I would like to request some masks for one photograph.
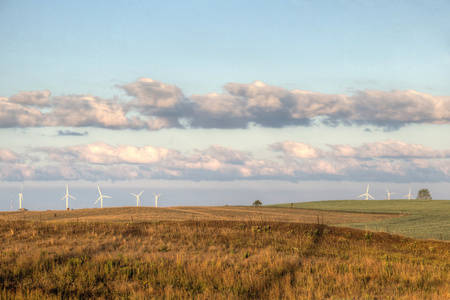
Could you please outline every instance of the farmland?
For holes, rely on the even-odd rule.
[[[378,210],[368,207],[364,213],[354,207],[338,206],[337,201],[327,204],[328,209],[334,205],[346,211],[337,212],[313,209],[309,207],[292,209],[280,207],[129,207],[59,211],[0,212],[0,298],[29,299],[117,299],[189,298],[202,299],[222,298],[227,299],[328,299],[345,298],[368,299],[448,299],[450,295],[450,243],[437,240],[419,240],[384,232],[376,232],[326,224],[357,226],[367,221],[376,223],[404,219],[416,213],[412,210],[400,212],[378,206]]]
[[[209,207],[193,206],[191,207],[125,207],[86,209],[81,209],[65,211],[27,211],[5,212],[0,213],[0,219],[6,220],[39,221],[131,221],[135,222],[162,221],[208,220],[260,221],[296,222],[307,223],[316,223],[337,224],[345,222],[348,223],[357,223],[369,220],[375,221],[380,220],[399,217],[401,214],[367,214],[363,215],[358,212],[339,212],[314,210],[261,207],[243,207],[231,206]]]
[[[335,201],[324,201],[300,203],[295,203],[293,207],[305,209],[340,212],[365,213],[385,213],[402,214],[402,218],[389,218],[377,220],[368,219],[362,222],[347,222],[344,220],[338,225],[362,229],[366,229],[376,231],[384,231],[390,233],[395,233],[417,238],[425,239],[429,238],[450,241],[450,201],[446,200],[378,200],[374,201],[360,200],[337,200]],[[290,207],[292,204],[286,204],[279,207]]]

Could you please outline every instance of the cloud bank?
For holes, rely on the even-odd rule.
[[[140,129],[157,130],[165,128],[217,128],[222,129],[247,128],[251,125],[278,128],[289,126],[310,126],[314,124],[324,124],[329,126],[346,125],[370,125],[392,130],[411,124],[450,124],[450,96],[436,96],[411,90],[376,91],[372,90],[358,91],[351,95],[341,94],[327,94],[296,89],[290,90],[256,81],[250,84],[236,83],[225,84],[223,93],[195,94],[187,98],[179,87],[148,78],[141,78],[133,83],[117,86],[127,94],[127,99],[106,99],[93,95],[51,96],[50,91],[21,92],[8,98],[0,96],[0,128],[21,127],[85,127],[89,126],[113,129]]]
[[[399,141],[389,140],[372,143],[366,143],[359,146],[341,145],[328,145],[325,150],[305,143],[294,141],[286,141],[268,145],[267,149],[274,154],[272,158],[259,158],[250,152],[216,145],[183,153],[177,150],[147,145],[142,147],[123,145],[112,146],[102,142],[64,147],[49,147],[29,148],[30,153],[15,153],[7,149],[0,149],[0,180],[7,181],[40,180],[86,180],[90,181],[107,180],[160,179],[199,181],[260,180],[268,179],[296,182],[314,180],[336,180],[394,182],[415,182],[419,181],[438,182],[450,179],[450,150],[437,150],[417,144],[410,144]]]

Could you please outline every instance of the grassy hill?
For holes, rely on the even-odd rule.
[[[425,239],[429,238],[450,241],[450,200],[343,200],[336,200],[334,201],[324,201],[300,203],[294,203],[294,207],[297,208],[327,211],[336,211],[358,213],[382,213],[405,214],[400,218],[394,218],[379,220],[372,220],[368,219],[362,222],[358,223],[343,222],[335,225],[346,226],[354,228],[365,229],[376,231],[384,231],[390,233],[395,233],[417,238]],[[290,207],[291,204],[275,205],[281,207]]]
[[[297,222],[204,220],[135,222],[85,221],[9,221],[0,219],[0,299],[268,299],[450,299],[450,243],[433,240],[416,240],[399,236],[340,227],[331,227],[321,224],[306,224]],[[272,208],[280,212],[287,209]]]

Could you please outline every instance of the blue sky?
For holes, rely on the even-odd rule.
[[[152,202],[151,189],[164,191],[158,203],[169,205],[197,205],[248,204],[259,198],[264,204],[327,199],[357,198],[369,183],[377,199],[386,198],[385,187],[393,187],[403,197],[411,185],[415,194],[419,188],[433,188],[433,197],[446,199],[450,174],[450,144],[446,138],[450,120],[450,49],[449,1],[72,1],[6,1],[0,2],[0,65],[3,75],[0,84],[0,166],[0,210],[9,210],[11,198],[17,208],[17,193],[22,183],[31,209],[61,209],[65,206],[57,200],[68,182],[78,200],[72,207],[94,207],[97,184],[115,190],[110,205],[125,205],[134,198],[128,194],[145,189],[142,200]]]

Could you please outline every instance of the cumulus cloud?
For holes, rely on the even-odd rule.
[[[101,142],[96,142],[96,143],[77,146],[72,146],[60,148],[49,147],[37,148],[38,151],[47,153],[51,160],[65,163],[72,162],[82,162],[92,164],[121,164],[125,163],[132,164],[144,164],[155,163],[159,161],[176,157],[179,153],[175,150],[171,150],[163,148],[149,146],[141,147],[136,147],[127,145],[111,146]]]
[[[324,124],[329,126],[346,125],[369,125],[382,127],[386,130],[394,130],[412,123],[443,124],[450,124],[450,96],[436,96],[411,90],[376,91],[372,90],[357,91],[353,94],[327,94],[296,89],[290,90],[256,81],[250,84],[236,83],[226,83],[223,93],[195,94],[187,98],[179,87],[148,78],[141,78],[134,82],[118,86],[128,95],[127,102],[123,99],[105,99],[92,95],[79,95],[50,97],[50,91],[21,92],[9,98],[0,98],[0,127],[68,126],[75,127],[90,126],[117,129],[127,128],[157,130],[165,128],[218,128],[222,129],[247,128],[251,125],[278,128],[289,126],[309,126],[313,124]]]
[[[128,128],[134,125],[139,126],[139,124],[130,124],[132,123],[126,116],[125,108],[119,103],[102,99],[97,97],[87,95],[85,96],[63,96],[54,98],[52,102],[53,110],[48,114],[47,121],[51,126],[63,126],[78,127],[87,126],[111,128]]]
[[[15,153],[8,149],[4,149],[0,148],[0,162],[16,162],[19,160],[19,156]]]
[[[0,127],[38,127],[43,125],[45,119],[42,112],[37,108],[25,106],[17,103],[11,102],[6,98],[0,98]]]
[[[332,156],[349,157],[361,157],[370,158],[383,157],[387,158],[391,157],[408,158],[450,158],[450,150],[443,151],[437,150],[418,144],[411,144],[399,141],[389,140],[373,143],[365,143],[359,147],[352,147],[348,145],[328,145],[332,150]]]
[[[151,113],[153,109],[163,108],[163,109],[176,107],[184,97],[183,94],[179,88],[173,85],[167,84],[148,78],[139,78],[136,82],[120,86],[122,88],[131,96],[135,97],[137,99],[136,104],[138,107],[145,108]]]
[[[310,159],[311,158],[317,158],[323,155],[323,151],[319,149],[315,149],[314,147],[309,144],[291,141],[286,141],[284,142],[276,143],[269,146],[272,150],[276,151],[280,151],[284,152],[286,156],[290,157]]]
[[[349,145],[327,145],[331,150],[327,151],[319,148],[316,148],[309,144],[305,144],[300,142],[288,141],[281,142],[270,145],[268,147],[274,151],[280,152],[289,157],[308,159],[313,158],[322,158],[326,157],[331,158],[450,158],[450,150],[438,150],[418,144],[413,144],[392,140],[369,143],[365,143],[361,146],[356,147]]]
[[[44,106],[48,106],[49,104],[50,95],[50,91],[46,90],[42,91],[20,91],[19,94],[11,96],[9,100],[11,102],[20,104],[25,105]]]
[[[149,79],[143,78],[134,83],[122,86],[130,96],[135,96],[137,105],[145,114],[171,118],[170,126],[180,126],[179,119],[187,120],[190,127],[201,128],[246,128],[251,124],[267,127],[302,126],[308,126],[315,123],[320,123],[331,126],[342,124],[372,125],[382,127],[386,130],[392,130],[413,123],[426,123],[441,124],[450,122],[450,96],[435,96],[411,90],[400,91],[394,90],[389,92],[368,90],[357,92],[351,95],[339,94],[326,94],[295,89],[290,90],[256,81],[250,84],[236,83],[225,84],[225,93],[211,93],[203,95],[196,94],[186,99],[179,88]]]
[[[189,180],[193,181],[208,180],[251,180],[270,179],[294,181],[303,180],[333,180],[406,182],[417,181],[441,181],[450,179],[450,150],[439,150],[416,144],[410,144],[398,141],[389,140],[372,143],[365,143],[360,146],[340,145],[328,145],[325,150],[306,143],[287,141],[268,145],[269,149],[279,154],[271,159],[254,157],[254,153],[217,145],[185,152],[161,147],[145,146],[139,147],[128,145],[111,145],[101,142],[74,146],[29,148],[42,159],[36,160],[29,154],[18,154],[6,149],[0,149],[0,180],[79,180],[109,180],[156,179]]]

